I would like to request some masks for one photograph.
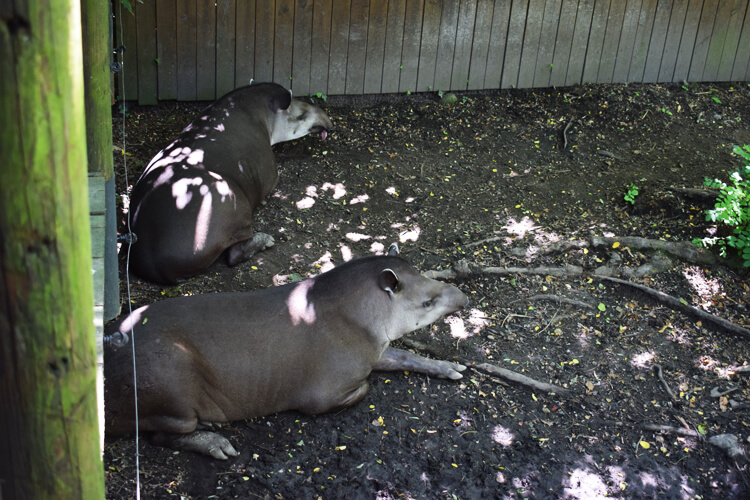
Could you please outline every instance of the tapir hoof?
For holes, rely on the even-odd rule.
[[[274,238],[268,234],[256,231],[250,239],[236,244],[228,249],[228,262],[230,266],[234,266],[251,258],[254,254],[258,252],[274,246],[275,242]]]
[[[235,457],[239,454],[229,441],[221,435],[207,431],[195,431],[189,434],[180,435],[172,434],[158,434],[154,435],[154,440],[155,444],[161,445],[184,451],[191,451],[206,454],[216,459],[227,460],[229,456]]]

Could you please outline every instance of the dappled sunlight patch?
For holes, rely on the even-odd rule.
[[[696,366],[701,369],[707,371],[713,371],[722,365],[721,364],[720,361],[708,355],[703,355],[698,357],[696,361]]]
[[[314,282],[313,280],[306,280],[298,283],[287,298],[287,307],[293,325],[296,326],[303,322],[309,325],[315,322],[316,316],[314,305],[307,299]]]
[[[334,184],[327,182],[321,186],[321,190],[325,192],[330,190],[333,191],[333,196],[332,194],[333,199],[339,199],[346,195],[347,191],[343,183],[338,183]]]
[[[643,369],[648,368],[650,364],[654,361],[655,357],[654,352],[645,351],[643,353],[632,355],[630,362],[632,366]]]
[[[476,308],[472,308],[469,312],[469,317],[465,320],[471,326],[472,332],[475,335],[480,333],[484,329],[490,326],[492,323],[491,319],[487,317],[484,312]]]
[[[392,196],[397,197],[398,197],[398,193],[396,188],[392,186],[385,189],[386,193]]]
[[[715,278],[711,278],[706,275],[707,271],[695,266],[691,266],[683,271],[683,275],[698,295],[699,299],[698,307],[708,311],[714,303],[716,299],[725,296],[719,280]]]
[[[377,255],[381,255],[385,253],[386,249],[385,248],[385,244],[381,242],[373,242],[370,247],[370,252]]]
[[[318,196],[317,187],[310,185],[312,186],[307,186],[305,194],[306,196],[300,200],[296,202],[296,206],[299,210],[303,210],[311,208],[315,203]]]
[[[404,243],[408,241],[415,242],[418,240],[421,233],[421,229],[415,225],[412,229],[406,230],[399,233],[399,242]]]
[[[493,429],[491,437],[493,441],[506,448],[512,446],[515,439],[514,433],[509,429],[501,425],[496,425]]]
[[[349,204],[352,205],[360,203],[364,203],[370,199],[369,195],[365,194],[362,194],[350,200]]]
[[[689,336],[689,332],[682,328],[671,326],[667,332],[667,339],[680,344],[685,345],[691,345],[692,343]]]
[[[450,333],[453,338],[465,339],[473,335],[468,330],[465,325],[463,320],[457,316],[453,315],[445,318],[444,321],[450,328]]]
[[[346,238],[352,241],[357,242],[364,240],[367,240],[372,239],[372,236],[364,234],[351,232],[346,234]]]
[[[196,221],[193,249],[195,253],[201,252],[205,248],[205,244],[207,239],[212,211],[212,195],[208,186],[204,185],[200,187],[200,193],[203,197]]]
[[[335,267],[330,251],[328,251],[313,263],[311,267],[320,269],[320,273],[326,272]]]
[[[516,239],[522,239],[529,233],[538,229],[534,221],[528,217],[524,217],[519,221],[512,217],[507,220],[506,225],[502,228],[509,234],[515,235]]]
[[[340,245],[340,250],[342,257],[343,261],[346,262],[350,261],[354,256],[353,251],[346,245],[341,244],[343,245]]]
[[[584,469],[578,468],[569,473],[569,477],[564,479],[565,488],[564,493],[565,497],[582,499],[607,498],[607,487],[605,481],[595,472],[590,469]]]

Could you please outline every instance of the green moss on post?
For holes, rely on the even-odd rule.
[[[99,455],[95,381],[95,361],[90,233],[88,219],[87,173],[80,16],[79,2],[72,0],[20,0],[0,7],[0,149],[3,153],[3,164],[0,174],[0,385],[0,481],[3,499],[81,498],[104,498],[103,466]]]

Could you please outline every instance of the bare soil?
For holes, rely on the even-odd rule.
[[[683,85],[617,85],[457,94],[455,104],[442,104],[436,94],[316,98],[337,127],[326,142],[312,136],[274,147],[281,172],[277,190],[255,216],[255,229],[274,235],[277,245],[232,269],[220,260],[209,271],[168,289],[130,277],[130,298],[133,308],[173,295],[256,289],[316,274],[351,257],[381,252],[396,240],[406,258],[421,271],[453,269],[461,259],[479,266],[516,269],[509,274],[474,273],[451,280],[470,297],[470,306],[458,316],[412,334],[406,346],[428,356],[460,361],[470,367],[461,381],[440,380],[413,373],[372,373],[370,394],[359,404],[334,414],[311,416],[290,412],[230,424],[222,431],[242,454],[225,462],[192,453],[178,453],[140,440],[141,498],[462,498],[748,498],[750,486],[746,457],[731,458],[706,438],[731,433],[747,448],[750,431],[750,384],[739,368],[750,364],[748,339],[657,301],[650,295],[597,277],[598,268],[658,290],[739,325],[750,328],[750,289],[744,274],[727,265],[704,266],[673,255],[625,245],[582,245],[593,236],[636,236],[674,243],[708,235],[703,212],[713,204],[685,197],[669,188],[701,188],[705,177],[725,179],[740,163],[731,146],[750,143],[750,90],[747,84]],[[153,108],[129,108],[124,115],[127,167],[116,153],[118,191],[124,195],[151,158],[207,104],[165,102]],[[136,498],[135,439],[106,440],[105,463],[108,498]],[[486,362],[568,390],[553,394],[506,381],[475,368]],[[112,120],[115,145],[122,146],[123,114]],[[623,199],[632,182],[640,189],[634,206]],[[558,274],[556,269],[572,265],[582,268],[580,274]],[[124,258],[121,267],[123,303],[127,306]],[[649,262],[654,268],[644,275],[631,274]],[[711,389],[736,390],[714,398]],[[662,369],[664,384],[655,374],[657,364]],[[666,433],[647,425],[669,426]]]

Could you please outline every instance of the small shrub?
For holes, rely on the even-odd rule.
[[[719,254],[723,257],[727,258],[727,246],[736,249],[742,258],[744,267],[750,267],[750,146],[744,144],[744,147],[735,146],[733,152],[743,158],[745,165],[730,174],[730,183],[717,179],[706,179],[704,184],[708,187],[718,189],[720,193],[714,208],[706,211],[706,220],[720,224],[723,224],[732,229],[733,234],[726,236],[718,236],[695,239],[694,243],[702,247],[709,247],[715,245],[719,246]]]
[[[626,192],[624,196],[625,201],[630,202],[628,203],[635,204],[635,199],[639,193],[639,187],[634,184],[635,183],[630,183]]]

